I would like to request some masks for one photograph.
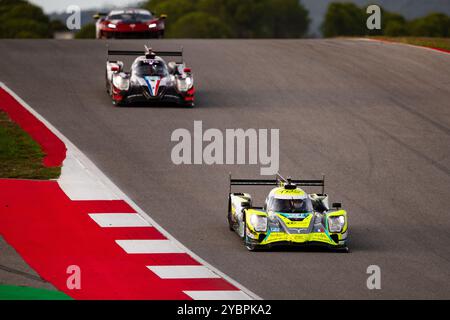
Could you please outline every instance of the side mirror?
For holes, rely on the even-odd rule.
[[[161,14],[160,17],[160,19],[166,19],[167,18],[167,14]]]
[[[92,18],[96,20],[100,19],[100,15],[99,14],[95,14],[91,17],[94,17]]]
[[[342,205],[341,203],[332,203],[332,207],[338,210],[339,209],[343,206]]]

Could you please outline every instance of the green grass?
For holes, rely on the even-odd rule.
[[[12,178],[35,179],[54,179],[60,176],[60,167],[45,167],[43,164],[43,159],[45,155],[38,144],[24,131],[8,117],[6,113],[0,110],[0,178]]]
[[[0,300],[72,300],[72,298],[61,292],[57,291],[27,287],[15,286],[4,285],[0,285]]]
[[[371,38],[390,41],[403,43],[427,47],[437,48],[439,49],[450,50],[450,38],[435,38],[413,37],[390,37],[380,36],[378,37],[371,37]]]

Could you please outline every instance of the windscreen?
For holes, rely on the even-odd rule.
[[[168,71],[166,65],[162,61],[148,60],[143,60],[145,61],[141,61],[135,66],[134,71],[136,75],[143,76],[155,76],[164,77],[168,75]]]
[[[131,21],[135,22],[140,21],[152,20],[152,15],[149,13],[122,13],[120,14],[115,14],[108,16],[108,20],[120,20],[126,22]]]
[[[268,209],[276,212],[289,213],[307,213],[313,211],[311,200],[308,198],[303,199],[273,199],[271,205],[272,206]]]

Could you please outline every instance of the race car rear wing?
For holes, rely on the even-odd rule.
[[[232,179],[231,173],[229,176],[230,184],[230,194],[232,185],[239,186],[247,185],[256,186],[283,186],[287,184],[294,184],[301,187],[322,187],[322,194],[326,193],[325,192],[325,175],[323,175],[321,180],[300,180],[288,178],[285,178],[279,174],[276,175],[276,179]]]
[[[143,56],[147,54],[148,53],[148,49],[146,46],[146,50],[139,50],[141,51],[133,50],[110,50],[108,47],[107,53],[108,59],[109,61],[109,56]],[[177,62],[179,63],[183,63],[183,48],[180,49],[182,50],[176,51],[155,51],[150,49],[152,53],[153,53],[158,56],[173,57],[181,57],[181,62]]]

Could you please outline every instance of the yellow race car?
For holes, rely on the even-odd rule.
[[[328,195],[324,193],[325,179],[319,180],[298,180],[286,179],[277,173],[276,179],[261,179],[257,180],[247,179],[232,179],[230,174],[230,188],[229,193],[228,216],[229,229],[236,232],[242,239],[247,249],[251,251],[258,249],[270,248],[277,245],[318,245],[345,252],[349,251],[347,244],[348,224],[346,211],[341,209],[341,203],[333,203],[331,210],[328,204]],[[253,206],[251,194],[231,192],[232,186],[277,186],[271,190],[266,199],[263,207],[257,207]],[[322,187],[322,193],[308,193],[299,187]]]

